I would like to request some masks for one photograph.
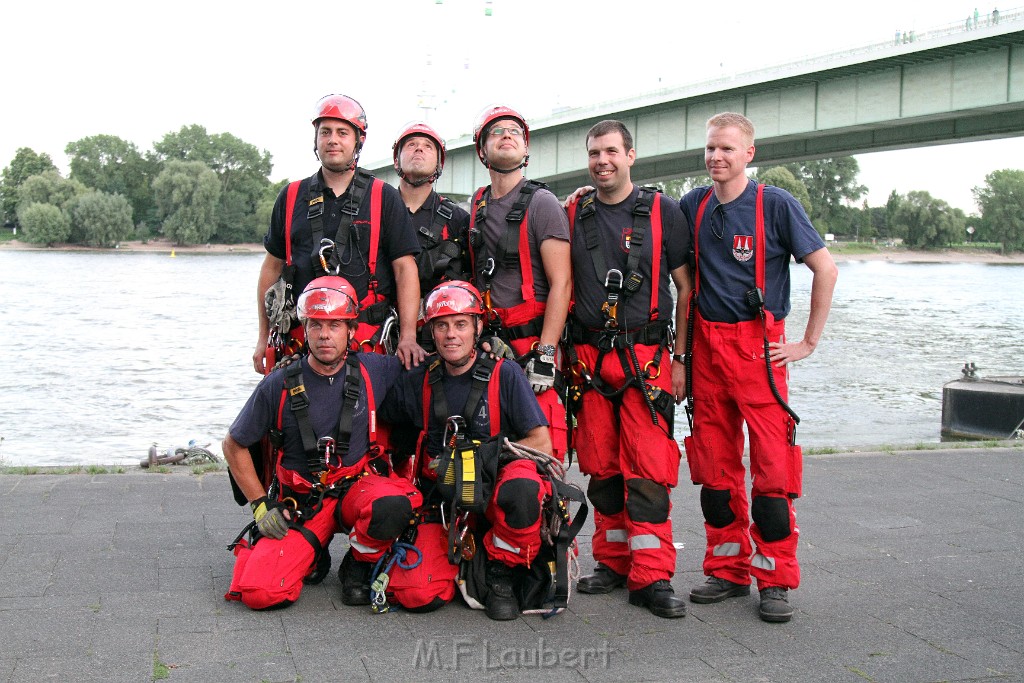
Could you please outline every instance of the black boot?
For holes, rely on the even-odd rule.
[[[577,586],[577,590],[582,593],[595,594],[604,594],[609,593],[616,588],[625,586],[627,581],[627,576],[616,572],[603,564],[598,562],[593,574],[581,577],[578,582]]]
[[[674,591],[669,581],[661,579],[641,589],[629,591],[629,604],[646,607],[657,616],[665,618],[671,618],[684,617],[686,613],[686,604],[684,600],[675,596]]]
[[[488,617],[494,620],[513,620],[519,617],[519,606],[513,590],[512,579],[512,568],[497,560],[488,560],[486,567],[486,581],[488,592],[485,603],[486,613]]]
[[[370,577],[374,563],[355,560],[350,549],[343,558],[339,568],[339,579],[342,585],[341,594],[342,603],[349,606],[369,605],[371,603],[370,596]]]
[[[307,585],[317,585],[321,583],[330,572],[332,560],[329,550],[325,547],[322,551],[318,560],[316,567],[303,579],[303,583]]]

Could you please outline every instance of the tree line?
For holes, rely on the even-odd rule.
[[[265,232],[276,196],[288,180],[273,183],[269,178],[272,167],[270,154],[228,133],[210,134],[200,125],[190,125],[164,136],[151,151],[140,152],[136,145],[111,135],[92,136],[67,144],[70,172],[64,179],[50,157],[22,147],[0,176],[0,211],[5,225],[18,226],[25,241],[42,244],[68,243],[110,248],[122,241],[163,235],[178,245],[259,242]],[[756,180],[788,190],[802,203],[819,232],[852,241],[899,240],[911,248],[943,248],[971,241],[1001,244],[1003,251],[1024,251],[1024,170],[999,169],[987,175],[983,186],[972,189],[980,214],[971,216],[922,190],[890,195],[885,207],[869,207],[863,199],[868,189],[858,182],[859,165],[854,157],[839,157],[758,168]],[[693,187],[711,184],[707,175],[659,183],[668,195],[678,197]]]
[[[287,182],[272,183],[269,177],[272,168],[271,155],[228,133],[210,134],[200,125],[191,125],[166,135],[149,151],[141,153],[135,144],[111,135],[90,136],[66,145],[70,171],[65,179],[48,155],[23,146],[0,176],[0,207],[4,224],[18,227],[24,240],[41,244],[69,243],[108,248],[126,240],[147,239],[160,233],[178,245],[255,242],[262,240],[277,193]]]

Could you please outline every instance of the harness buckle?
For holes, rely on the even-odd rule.
[[[496,269],[496,263],[494,257],[488,257],[485,263],[481,274],[489,279],[492,278]]]

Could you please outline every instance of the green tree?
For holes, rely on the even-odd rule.
[[[904,200],[902,196],[893,189],[889,196],[885,207],[886,217],[886,232],[882,235],[888,239],[906,239],[906,231],[905,227],[897,222],[897,214]]]
[[[895,212],[895,220],[905,231],[905,241],[908,246],[916,248],[939,248],[963,241],[966,220],[962,210],[951,208],[947,202],[932,197],[929,193],[922,191],[911,191],[900,203]]]
[[[221,192],[220,183],[216,174],[199,161],[173,161],[166,162],[163,170],[154,181],[153,188],[155,192],[159,215],[163,220],[163,232],[178,245],[187,245],[208,242],[215,229],[214,221]]]
[[[985,240],[1003,243],[1003,251],[1024,251],[1024,170],[1015,170],[1005,169],[995,171],[986,176],[984,186],[973,188],[973,194],[981,210]]]
[[[820,232],[836,232],[838,228],[849,229],[849,223],[835,225],[842,218],[849,219],[849,215],[841,212],[845,202],[856,202],[867,192],[867,188],[857,183],[859,165],[855,157],[838,157],[800,162],[786,165],[795,177],[803,181],[808,191],[810,199],[815,211],[815,225]]]
[[[70,223],[66,215],[61,209],[54,205],[37,202],[19,205],[18,213],[18,220],[23,232],[24,238],[28,242],[38,244],[45,244],[49,246],[66,241],[71,233]]]
[[[54,169],[27,178],[18,189],[19,204],[43,203],[51,204],[63,209],[74,198],[88,191],[86,187],[77,181],[64,178]]]
[[[19,201],[18,190],[23,182],[30,177],[49,171],[58,172],[50,156],[45,153],[38,154],[28,147],[22,147],[17,150],[9,166],[5,167],[0,175],[0,218],[4,224],[17,222],[17,209]]]
[[[796,177],[791,170],[783,166],[775,166],[759,170],[756,180],[761,183],[778,187],[792,194],[801,204],[808,216],[812,215],[813,206],[806,186],[803,181]]]
[[[674,198],[680,198],[692,189],[699,187],[712,185],[711,177],[706,174],[685,177],[654,183],[665,195]]]
[[[271,156],[266,150],[260,151],[254,146],[228,133],[209,135],[203,126],[193,125],[184,127],[176,133],[168,134],[153,147],[160,158],[168,160],[199,161],[215,172],[221,184],[221,191],[215,218],[215,233],[217,241],[233,243],[251,241],[261,236],[267,227],[258,220],[256,213],[262,194],[270,184],[268,177],[272,169]]]
[[[255,216],[255,220],[259,228],[255,241],[262,242],[263,237],[269,227],[274,206],[279,193],[288,185],[290,181],[286,179],[267,187],[257,205]]]
[[[155,203],[150,186],[158,167],[157,159],[144,157],[138,150],[135,144],[111,135],[97,135],[70,142],[64,150],[70,159],[71,178],[82,182],[85,186],[109,194],[121,194],[131,203],[135,220],[150,224],[155,218]]]
[[[70,202],[68,209],[74,232],[84,235],[84,244],[99,247],[112,247],[121,241],[132,238],[136,232],[132,219],[132,207],[123,195],[92,191],[78,197]]]

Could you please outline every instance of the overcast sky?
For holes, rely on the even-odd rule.
[[[367,111],[369,126],[364,163],[390,158],[390,145],[403,123],[425,117],[449,140],[469,133],[478,111],[496,101],[520,108],[528,118],[547,118],[555,108],[581,106],[782,63],[853,46],[892,40],[897,29],[921,31],[964,22],[975,6],[954,0],[901,4],[874,0],[838,4],[798,0],[773,3],[738,0],[694,9],[695,3],[650,0],[567,2],[560,0],[385,0],[357,2],[305,3],[177,0],[165,3],[52,0],[48,2],[6,2],[0,10],[0,54],[5,65],[0,108],[0,168],[9,164],[19,146],[48,153],[66,173],[66,143],[97,134],[116,135],[147,151],[167,133],[198,123],[210,133],[229,132],[273,155],[273,180],[304,177],[315,171],[310,120],[314,103],[325,93],[340,92],[358,99]],[[882,205],[891,191],[925,190],[971,213],[975,210],[970,191],[992,170],[1024,167],[1024,137],[1006,140],[862,155],[860,182],[870,187],[869,204]],[[713,8],[728,9],[727,16],[712,15]],[[993,7],[977,7],[984,20]]]

